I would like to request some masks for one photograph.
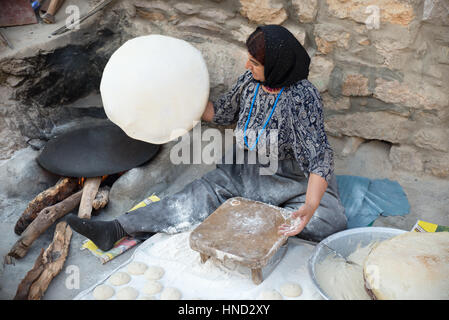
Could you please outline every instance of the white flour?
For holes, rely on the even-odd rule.
[[[287,300],[303,299],[321,299],[320,295],[309,276],[307,269],[307,262],[312,252],[314,247],[297,239],[289,238],[289,245],[286,254],[272,272],[263,274],[264,281],[260,285],[256,285],[252,282],[250,268],[228,261],[222,262],[212,257],[202,264],[199,253],[191,249],[189,243],[190,231],[173,235],[158,234],[145,241],[134,253],[131,259],[111,273],[125,270],[128,264],[133,261],[143,262],[150,266],[161,266],[165,271],[164,276],[158,281],[165,287],[174,287],[181,291],[183,299],[213,299],[222,300],[233,299],[237,300],[244,299],[259,299],[262,291],[269,290],[279,290],[282,285],[287,282],[295,282],[303,288],[303,294],[296,298],[282,297]],[[143,289],[146,282],[143,276],[132,276],[132,280],[128,285],[139,291]],[[90,288],[80,293],[75,299],[93,299],[91,292],[97,286],[105,282],[107,277]],[[156,299],[160,299],[160,294],[156,294]]]

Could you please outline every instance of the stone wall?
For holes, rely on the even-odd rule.
[[[98,68],[119,44],[133,37],[145,34],[158,33],[183,38],[202,51],[208,65],[211,83],[211,100],[229,88],[243,71],[247,55],[244,43],[248,35],[260,24],[281,24],[289,29],[307,49],[312,59],[309,78],[321,92],[324,102],[326,129],[329,135],[339,137],[346,136],[391,142],[390,159],[395,168],[428,173],[441,177],[449,177],[449,2],[445,0],[209,0],[163,1],[121,0],[101,14],[81,30],[73,33],[86,32],[85,28],[90,28],[93,37],[96,30],[108,30],[109,40],[87,46],[92,51],[81,61],[89,65],[93,60]],[[0,91],[13,90],[30,94],[21,75],[0,62]],[[90,86],[80,92],[85,94],[99,85],[98,70],[90,70]],[[43,95],[34,95],[39,98],[32,101],[45,110],[45,103],[65,103],[59,98],[43,102]],[[0,118],[0,137],[5,134],[18,135],[17,131],[2,123]],[[42,66],[41,75],[33,80],[33,86],[39,85],[46,76]],[[27,100],[16,95],[23,105]],[[46,78],[55,81],[54,74]]]

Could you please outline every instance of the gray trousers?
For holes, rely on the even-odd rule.
[[[308,180],[294,159],[277,160],[277,171],[271,175],[260,175],[261,167],[270,167],[257,162],[253,164],[248,164],[248,151],[245,150],[245,159],[243,164],[236,164],[235,155],[233,164],[217,164],[217,168],[209,172],[185,186],[181,191],[138,209],[124,214],[116,218],[128,234],[137,238],[145,239],[158,232],[171,234],[186,231],[201,222],[229,198],[238,196],[266,203],[284,208],[295,212],[305,202]],[[318,208],[305,228],[297,237],[304,239],[317,242],[336,232],[346,229],[347,225],[347,219],[338,194],[336,176],[332,175]]]

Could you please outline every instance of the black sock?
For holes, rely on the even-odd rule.
[[[107,251],[111,249],[115,242],[127,235],[123,228],[117,220],[107,221],[93,221],[85,219],[81,219],[75,215],[72,214],[67,217],[67,223],[77,232],[84,236],[93,241],[95,245],[103,251]]]

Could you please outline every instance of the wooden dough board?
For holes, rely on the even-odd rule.
[[[285,222],[289,214],[287,210],[260,202],[238,197],[227,200],[195,229],[191,233],[189,242],[192,249],[199,252],[203,263],[211,256],[223,261],[228,260],[251,268],[253,281],[257,284],[262,283],[262,274],[261,270],[275,253],[286,241],[288,237],[278,234],[278,227]]]

